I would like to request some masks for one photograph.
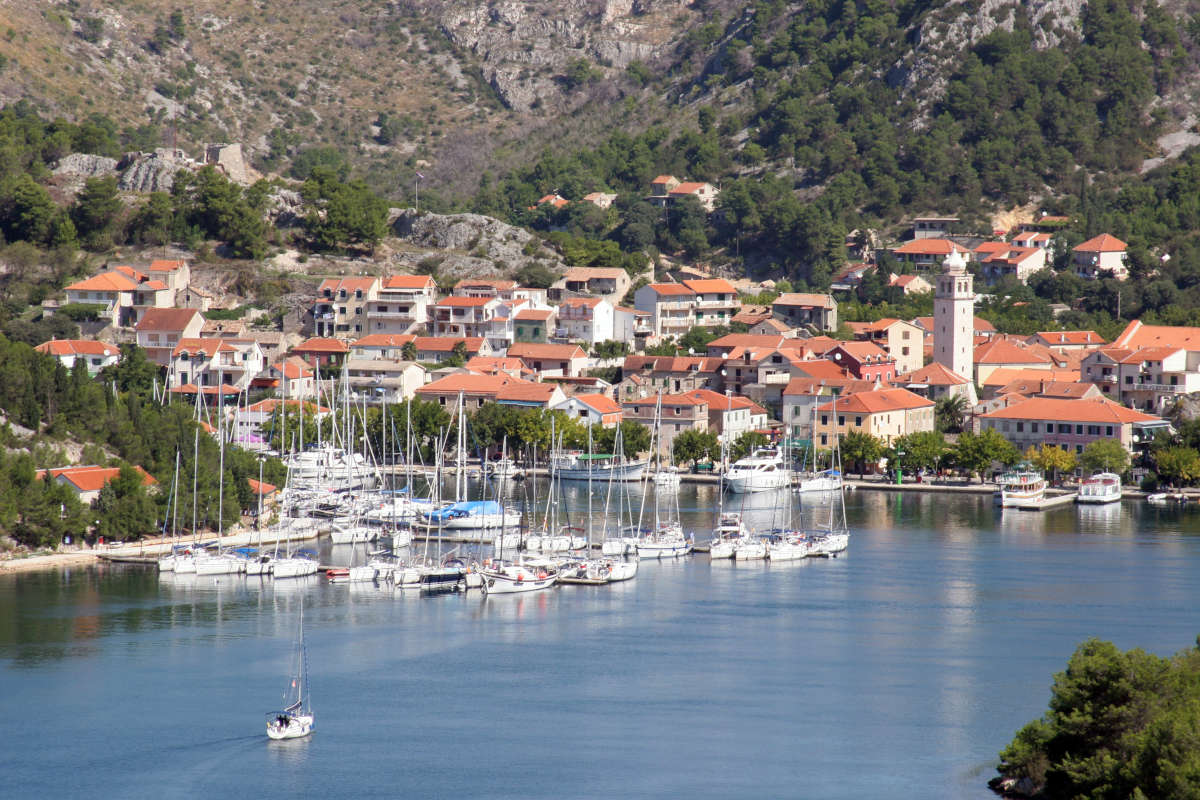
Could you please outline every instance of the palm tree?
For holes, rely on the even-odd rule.
[[[936,429],[942,432],[961,433],[963,420],[967,410],[967,400],[963,395],[957,394],[944,396],[936,401],[935,410]]]

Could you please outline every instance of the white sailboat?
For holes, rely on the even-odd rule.
[[[686,555],[691,552],[692,544],[685,536],[679,517],[677,492],[670,492],[665,494],[668,499],[668,516],[664,519],[661,512],[660,498],[656,498],[655,509],[655,523],[652,530],[637,540],[637,555],[639,559],[658,558],[671,558]],[[655,426],[651,436],[651,452],[661,440],[661,394],[656,405]],[[644,490],[643,495],[643,510],[646,494]]]
[[[266,727],[268,737],[273,740],[293,739],[308,736],[313,730],[315,719],[311,705],[307,658],[304,642],[303,603],[301,603],[299,629],[289,681],[284,692],[283,710],[268,715]]]

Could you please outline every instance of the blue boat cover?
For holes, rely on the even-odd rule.
[[[429,520],[435,522],[443,522],[448,520],[485,514],[499,514],[502,510],[500,504],[495,501],[465,501],[451,504],[430,512],[425,512],[424,516]]]

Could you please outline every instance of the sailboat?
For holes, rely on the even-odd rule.
[[[268,737],[273,740],[301,738],[310,735],[314,726],[314,716],[311,706],[307,659],[304,643],[303,605],[301,602],[300,611],[299,632],[293,657],[293,663],[289,682],[284,691],[284,705],[283,710],[269,714],[266,727]]]
[[[712,531],[712,539],[710,543],[710,559],[733,559],[739,546],[749,540],[749,533],[739,512],[725,512],[725,493],[724,488],[725,470],[722,469],[719,491],[718,520]],[[722,449],[721,458],[722,465],[726,464],[728,457],[728,437],[723,436],[721,442]]]
[[[673,508],[669,507],[667,519],[662,518],[660,505],[656,496],[654,529],[637,541],[637,555],[639,559],[673,557],[683,556],[691,552],[692,544],[684,535],[678,512],[678,494],[673,492],[665,494],[673,503]],[[651,452],[656,447],[661,447],[661,393],[656,406],[655,427],[652,433]],[[643,493],[643,507],[646,499]]]

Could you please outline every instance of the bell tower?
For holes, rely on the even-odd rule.
[[[973,276],[966,270],[966,260],[960,252],[954,251],[943,261],[943,271],[937,278],[934,305],[934,361],[948,368],[973,384],[974,310]]]

